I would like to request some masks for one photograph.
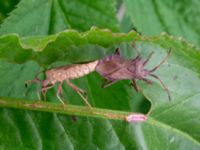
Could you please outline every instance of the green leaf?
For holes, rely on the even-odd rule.
[[[21,63],[29,60],[33,60],[37,61],[40,65],[47,65],[53,62],[57,61],[78,62],[89,61],[101,58],[107,51],[102,47],[108,47],[121,42],[132,41],[133,37],[137,37],[137,33],[131,32],[128,34],[123,34],[117,33],[113,34],[110,30],[101,30],[97,28],[93,28],[89,31],[84,33],[79,33],[74,30],[67,30],[51,36],[35,37],[20,38],[17,34],[12,34],[4,35],[0,37],[0,57],[6,60],[18,63]],[[77,55],[81,55],[81,57],[77,57]]]
[[[199,9],[200,1],[193,0],[189,1],[181,1],[173,0],[169,1],[151,0],[148,1],[144,0],[136,1],[138,0],[124,0],[126,8],[127,13],[131,18],[132,21],[139,32],[146,35],[156,35],[164,31],[170,34],[183,37],[189,41],[199,46],[200,46],[200,26],[199,28],[200,21],[198,17],[200,13]]]
[[[1,24],[3,19],[8,16],[8,13],[12,11],[17,3],[20,1],[18,0],[11,1],[7,0],[3,0],[1,1],[0,2],[0,24]]]
[[[14,98],[27,99],[27,104],[37,99],[36,91],[39,85],[31,85],[26,89],[23,83],[28,80],[33,79],[37,71],[41,70],[42,65],[46,65],[59,63],[80,62],[92,60],[103,57],[109,53],[112,53],[116,47],[120,47],[122,55],[126,58],[134,58],[136,54],[130,43],[134,40],[136,46],[145,60],[153,50],[155,53],[147,66],[147,70],[154,67],[166,56],[170,48],[173,50],[168,61],[164,64],[155,72],[167,86],[172,97],[172,102],[168,101],[167,95],[158,81],[154,79],[152,85],[147,85],[141,81],[138,81],[144,95],[152,103],[151,112],[148,121],[138,124],[128,123],[121,121],[113,121],[105,119],[77,116],[77,121],[73,121],[70,116],[46,112],[25,110],[20,110],[11,103],[10,109],[0,108],[0,145],[2,149],[40,149],[126,149],[167,149],[200,149],[200,119],[198,116],[200,112],[200,93],[199,95],[200,87],[200,55],[199,50],[192,45],[185,41],[165,34],[149,37],[140,36],[133,32],[125,34],[116,34],[106,30],[101,30],[94,28],[86,33],[79,33],[71,30],[62,32],[58,34],[44,37],[40,37],[22,38],[17,35],[5,35],[0,37],[0,56],[7,61],[1,61],[0,66],[0,97]],[[133,90],[130,86],[128,81],[121,81],[105,89],[101,88],[101,77],[95,72],[85,77],[73,80],[74,84],[87,91],[89,100],[93,107],[109,109],[112,112],[119,109],[123,112],[135,112],[139,110],[134,107],[135,99]],[[64,84],[63,89],[63,96],[69,104],[78,105],[83,105],[83,102],[77,93]],[[55,95],[58,86],[47,92],[47,100],[53,104],[59,103]],[[27,62],[23,64],[15,64],[6,62],[8,61],[17,62]],[[31,110],[35,110],[35,108],[30,107]],[[4,98],[5,103],[9,102]],[[4,106],[1,101],[0,106]],[[24,56],[22,60],[20,56]],[[62,105],[60,110],[62,113]],[[27,50],[29,54],[27,57]]]
[[[107,0],[96,1],[86,0],[41,0],[36,2],[35,0],[21,0],[17,7],[4,22],[1,26],[0,30],[0,34],[15,33],[19,34],[21,36],[42,35],[46,35],[59,32],[65,29],[69,29],[70,28],[84,31],[89,29],[92,26],[97,26],[103,28],[109,28],[117,32],[118,28],[117,21],[115,15],[115,1],[111,0],[107,1]]]

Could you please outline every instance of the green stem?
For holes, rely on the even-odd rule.
[[[18,99],[14,99],[0,98],[0,107],[4,107],[15,108],[19,109],[32,110],[48,112],[53,112],[63,114],[73,115],[80,116],[95,117],[107,119],[120,120],[125,120],[125,118],[129,115],[135,114],[136,113],[127,112],[112,110],[103,109],[95,108],[90,108],[86,106],[65,105],[61,104],[52,103],[48,102],[44,102],[40,101],[38,102]]]

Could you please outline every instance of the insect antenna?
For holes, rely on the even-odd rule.
[[[145,66],[151,58],[154,53],[155,52],[151,52],[148,57],[144,62],[143,65]]]
[[[28,84],[33,83],[42,83],[42,81],[36,78],[35,79],[26,81],[25,84],[26,89],[28,86]]]
[[[169,101],[171,101],[171,98],[170,93],[168,89],[161,79],[157,76],[154,74],[150,74],[150,76],[151,76],[159,81],[163,87],[166,92],[167,92]]]
[[[154,72],[156,70],[167,60],[170,55],[171,51],[171,48],[170,48],[168,53],[166,57],[161,61],[159,65],[158,65],[152,69],[151,68],[150,72]]]
[[[28,86],[28,84],[33,83],[42,83],[42,80],[38,79],[40,78],[38,77],[41,72],[45,72],[44,71],[45,70],[40,71],[36,74],[35,79],[26,81],[25,84],[26,89]]]
[[[131,45],[134,49],[135,48],[137,55],[138,57],[140,54],[140,53],[136,46],[135,47],[135,42],[132,42]]]
[[[120,49],[118,48],[116,48],[115,53],[116,55],[120,55]]]

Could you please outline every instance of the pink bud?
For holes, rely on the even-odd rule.
[[[142,122],[146,121],[148,117],[146,115],[140,114],[131,114],[127,116],[126,115],[125,120],[128,122],[133,122],[137,123],[138,122]]]

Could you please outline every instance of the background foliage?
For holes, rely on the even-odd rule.
[[[85,0],[42,0],[38,1],[32,0],[11,1],[3,0],[0,4],[0,20],[1,24],[0,31],[0,77],[0,97],[15,98],[20,98],[28,100],[37,100],[36,92],[38,85],[31,85],[27,90],[24,86],[24,81],[34,78],[37,71],[46,68],[51,68],[58,65],[89,61],[101,58],[113,52],[116,47],[120,47],[124,57],[132,59],[135,55],[134,50],[129,44],[134,40],[143,57],[146,58],[151,51],[156,51],[147,68],[151,68],[160,62],[171,46],[173,51],[168,62],[156,72],[166,84],[172,95],[172,103],[168,102],[166,94],[159,83],[155,81],[153,85],[146,85],[142,82],[138,82],[142,89],[142,93],[136,93],[129,85],[129,81],[121,81],[105,90],[100,87],[102,78],[95,72],[85,77],[75,80],[75,84],[87,90],[91,104],[95,107],[126,111],[147,113],[151,107],[152,112],[147,122],[136,124],[86,117],[77,117],[76,121],[72,120],[70,116],[49,113],[7,108],[0,108],[0,149],[107,149],[195,149],[200,149],[200,120],[199,116],[200,96],[200,86],[199,50],[196,46],[200,46],[199,8],[199,1],[193,0],[189,2],[173,0],[169,1],[153,0],[126,0],[122,1],[106,0],[97,1]],[[70,104],[83,105],[82,100],[70,88],[64,85],[64,96]],[[49,102],[58,103],[55,95],[56,87],[48,92],[47,97]],[[138,35],[135,31],[126,34],[112,33],[116,32],[129,32],[132,28],[142,35]],[[103,30],[99,28],[107,28],[110,30]]]

